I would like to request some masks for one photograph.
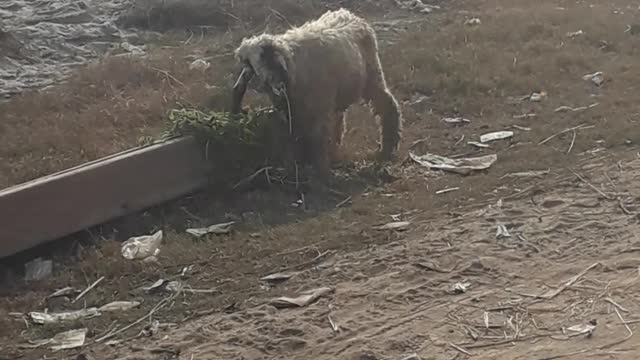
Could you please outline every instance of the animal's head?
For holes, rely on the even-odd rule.
[[[245,38],[235,52],[235,58],[243,66],[243,73],[249,73],[252,75],[256,75],[260,82],[259,86],[262,91],[273,92],[277,95],[289,85],[289,70],[290,66],[287,60],[289,57],[289,48],[280,40],[272,35],[267,34],[263,34],[258,36],[249,38]]]

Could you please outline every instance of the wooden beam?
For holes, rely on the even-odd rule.
[[[188,194],[204,186],[207,182],[208,169],[203,150],[192,137],[169,140],[165,142],[132,149],[0,191],[0,259],[36,246],[111,220]]]

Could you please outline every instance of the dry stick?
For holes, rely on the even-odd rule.
[[[167,71],[159,69],[154,67],[150,67],[151,69],[160,73],[164,75],[170,79],[174,81],[180,85],[186,88],[188,87],[182,82],[173,76]]]
[[[612,198],[611,196],[606,194],[596,187],[590,183],[579,174],[573,170],[569,168],[568,170],[574,174],[577,178],[586,184],[595,191],[605,198],[609,200],[613,200],[613,196]]]
[[[180,292],[179,291],[170,296],[166,297],[156,304],[152,310],[147,314],[130,324],[121,328],[102,337],[95,340],[96,344],[110,338],[127,330],[138,324],[148,318],[149,318],[156,312],[168,304],[172,300],[177,297]]]
[[[604,299],[605,301],[610,303],[612,305],[617,308],[621,311],[626,312],[624,313],[629,313],[629,310],[625,308],[619,304],[614,301],[614,300],[609,297],[608,297]]]
[[[322,240],[324,241],[317,242],[313,244],[299,248],[293,250],[289,250],[272,255],[274,256],[281,256],[303,251],[312,248],[316,247],[321,244],[328,242],[330,240]]]
[[[538,145],[541,145],[545,143],[558,136],[567,132],[583,129],[592,128],[596,126],[587,126],[586,124],[582,124],[571,128],[565,129],[545,139],[538,143]]]
[[[618,317],[625,327],[626,329],[629,333],[628,337],[629,337],[633,336],[633,332],[620,313],[617,307],[614,307],[614,311],[615,311]]]
[[[449,341],[449,345],[456,350],[464,354],[469,356],[473,356],[474,355],[461,347],[454,344],[450,342]]]
[[[592,269],[601,264],[596,262],[578,274],[566,281],[565,283],[555,290],[539,296],[537,297],[549,300],[552,299],[559,294],[579,280],[583,276]]]
[[[334,207],[339,208],[341,207],[347,203],[352,200],[352,197],[350,196],[348,197],[339,203]]]
[[[235,189],[242,185],[251,183],[255,178],[263,172],[265,172],[272,168],[273,167],[268,166],[260,169],[255,172],[249,176],[241,180],[236,184],[234,185],[232,189]]]
[[[72,304],[76,302],[84,296],[92,289],[100,283],[106,277],[102,276],[83,291],[71,302]]]
[[[571,154],[570,153],[575,143],[576,138],[577,134],[577,133],[574,129],[572,139],[569,147],[567,151],[567,154]]]

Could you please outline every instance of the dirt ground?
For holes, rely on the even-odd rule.
[[[640,241],[638,237],[640,173],[637,88],[640,83],[636,21],[639,9],[634,1],[482,0],[438,2],[432,14],[400,9],[390,1],[386,13],[377,8],[369,17],[378,31],[389,84],[403,104],[406,121],[401,160],[390,166],[385,179],[366,158],[375,146],[377,131],[366,110],[357,106],[350,114],[343,175],[328,192],[307,192],[305,209],[291,205],[298,198],[285,190],[269,189],[225,196],[205,192],[96,229],[33,254],[54,253],[55,275],[44,282],[24,284],[20,279],[8,280],[0,299],[0,359],[108,359],[504,359],[636,359],[640,349],[637,326],[640,322]],[[449,157],[497,154],[498,160],[491,168],[465,176],[426,169],[407,158],[408,149],[418,140],[433,153]],[[123,300],[142,302],[137,308],[64,324],[33,325],[21,313],[83,309]],[[160,229],[166,232],[157,263],[131,262],[121,257],[119,240]],[[88,328],[85,347],[63,351],[24,348],[29,340],[46,339],[64,330]],[[234,233],[194,240],[183,229],[231,220],[239,222]],[[276,308],[272,299],[329,287],[317,300],[297,308]],[[513,130],[514,136],[480,149],[466,143],[487,132]],[[75,303],[65,297],[46,299],[54,290],[69,286],[81,291],[104,276],[102,281]],[[181,283],[177,291],[144,291],[160,278]],[[260,278],[274,272],[293,276],[277,283]],[[402,230],[380,230],[376,226],[406,220]],[[441,119],[454,116],[466,117],[471,122],[454,126]],[[605,83],[598,85],[582,76],[602,71]],[[530,100],[533,92],[544,93],[540,102]]]

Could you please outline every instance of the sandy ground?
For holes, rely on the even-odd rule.
[[[626,30],[637,15],[637,3],[619,0],[607,4],[563,1],[488,0],[437,2],[442,8],[429,15],[395,9],[373,19],[381,33],[383,57],[391,85],[403,103],[407,121],[402,156],[414,141],[424,139],[430,152],[450,156],[472,156],[498,153],[498,160],[490,169],[465,176],[426,169],[408,159],[388,167],[395,180],[383,182],[361,170],[358,181],[340,186],[330,194],[308,193],[306,211],[291,205],[295,198],[287,192],[259,191],[216,201],[202,194],[123,220],[117,235],[92,229],[91,237],[101,239],[97,245],[71,246],[73,255],[56,258],[56,275],[45,282],[3,288],[0,306],[0,359],[86,358],[105,359],[513,359],[636,359],[639,348],[637,325],[640,321],[640,240],[637,236],[640,165],[637,98],[637,37]],[[19,314],[44,309],[56,311],[98,306],[117,300],[141,300],[138,308],[85,320],[49,326],[33,325]],[[141,231],[168,230],[157,264],[134,263],[121,258],[118,240]],[[375,147],[376,131],[364,110],[354,108],[345,153],[353,168],[365,168],[367,150]],[[23,348],[28,340],[48,338],[59,332],[83,327],[89,329],[85,347],[61,352]],[[240,221],[236,233],[195,241],[184,233],[184,227],[205,225],[230,219]],[[317,300],[296,308],[277,308],[272,299],[327,288]],[[67,285],[82,290],[103,276],[104,280],[75,304],[65,298],[45,300],[46,296]],[[478,140],[480,134],[501,130],[515,131],[514,137],[478,150],[465,142]],[[179,281],[183,286],[176,292],[148,292],[141,289],[160,279]],[[472,120],[460,127],[445,123],[442,118],[459,114]],[[606,81],[600,87],[581,77],[602,70]],[[275,272],[293,276],[277,284],[259,279]],[[403,229],[379,230],[376,226],[406,220]],[[538,103],[522,96],[543,90],[548,94]],[[562,106],[587,108],[557,110]],[[567,35],[582,29],[582,35]]]

